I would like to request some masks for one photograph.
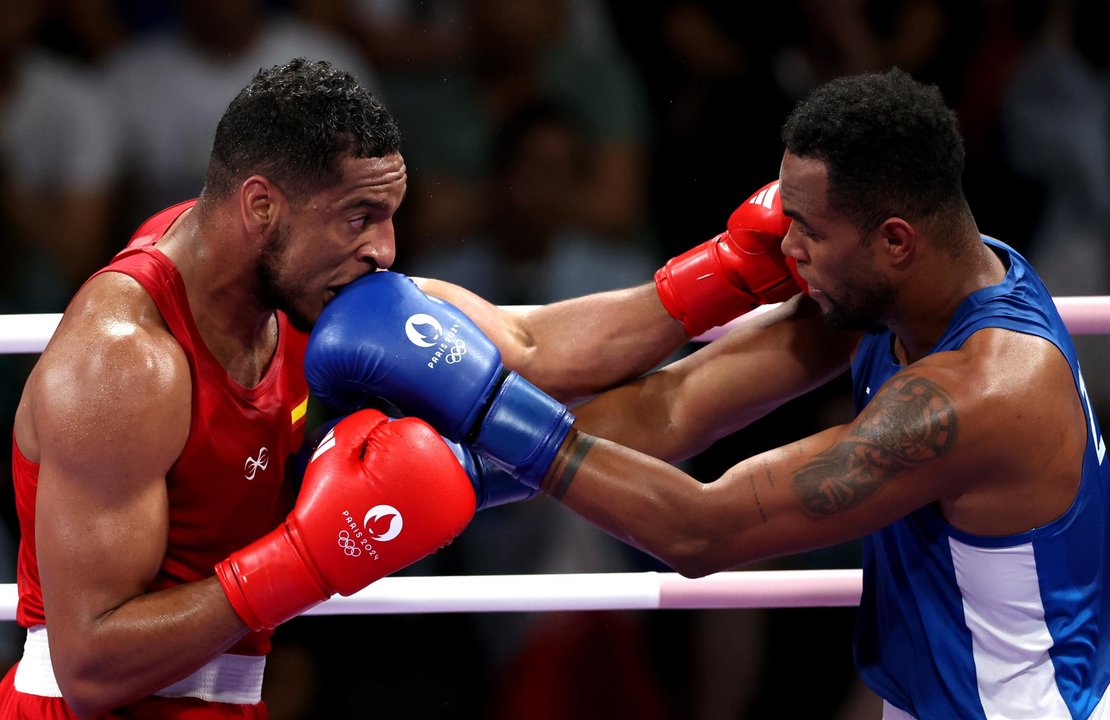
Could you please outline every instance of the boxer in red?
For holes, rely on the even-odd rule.
[[[0,684],[0,716],[7,718],[265,718],[260,688],[271,629],[337,593],[349,594],[441,547],[463,530],[475,510],[475,490],[447,444],[421,420],[392,421],[369,409],[341,420],[314,451],[297,500],[284,468],[303,440],[308,391],[303,375],[305,334],[337,287],[393,263],[393,217],[407,186],[395,121],[350,75],[327,64],[297,60],[259,73],[231,103],[217,130],[204,188],[198,200],[169,208],[145,223],[125,250],[81,287],[28,379],[14,422],[14,479],[20,526],[18,622],[29,630],[23,658]]]

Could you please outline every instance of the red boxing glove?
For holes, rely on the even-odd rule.
[[[423,421],[412,417],[391,421],[376,410],[361,410],[342,420],[321,440],[308,464],[296,506],[280,527],[217,564],[215,572],[236,613],[253,630],[270,629],[337,594],[350,595],[377,580],[407,566],[451,542],[467,526],[475,511],[475,495],[469,478],[439,434]]]
[[[782,255],[781,243],[789,228],[791,219],[783,214],[778,180],[763,187],[732,213],[725,232],[670,260],[655,273],[656,288],[663,305],[672,316],[681,323],[689,336],[694,337],[713,327],[719,326],[762,305],[786,300],[805,289],[805,282],[797,275],[795,261]]]

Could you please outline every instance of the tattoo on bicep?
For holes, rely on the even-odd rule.
[[[573,441],[564,458],[562,467],[556,470],[556,480],[549,494],[556,500],[561,500],[569,489],[585,457],[596,441],[594,437],[582,434],[578,434]]]
[[[954,444],[958,426],[957,417],[951,397],[933,381],[917,375],[907,374],[893,377],[856,420],[852,436],[822,452],[795,474],[794,481],[796,491],[806,510],[815,515],[828,515],[852,508],[875,493],[887,482],[905,470],[943,456]]]

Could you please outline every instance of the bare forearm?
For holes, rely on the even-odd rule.
[[[910,376],[902,385],[884,389],[855,422],[831,428],[789,444],[743,460],[712,482],[702,484],[673,467],[625,447],[572,430],[545,478],[541,488],[561,503],[610,534],[653,555],[686,576],[700,576],[763,559],[828,546],[866,535],[933,501],[948,474],[936,469],[950,448],[956,429],[955,411],[936,390]],[[919,403],[902,400],[901,396],[931,397],[930,412],[921,412]]]
[[[691,457],[723,437],[747,426],[786,402],[833,379],[846,368],[854,337],[831,329],[819,316],[815,317],[795,300],[737,327],[718,340],[653,373],[602,393],[575,409],[577,428],[673,463]]]
[[[542,388],[562,400],[583,398],[628,381],[652,369],[688,341],[680,324],[668,315],[659,300],[653,283],[630,289],[600,293],[536,308],[527,317],[531,349],[520,372]]]
[[[572,433],[544,481],[542,489],[565,506],[613,536],[652,555],[684,575],[700,576],[753,560],[735,549],[744,545],[735,541],[744,528],[760,522],[755,504],[726,506],[721,500],[717,487],[702,484],[675,467],[624,447],[583,433]],[[722,541],[731,535],[730,543]]]
[[[58,680],[67,700],[79,714],[93,715],[150,694],[187,676],[230,647],[248,632],[232,609],[216,578],[209,579],[137,597],[77,630],[63,621],[50,623],[52,658]]]
[[[692,444],[687,437],[692,434],[675,425],[670,404],[672,375],[663,370],[638,379],[600,394],[575,409],[575,427],[581,431],[668,462],[678,462],[702,449],[700,442]]]
[[[418,282],[425,292],[442,298],[462,309],[501,350],[504,364],[560,400],[567,402],[594,394],[638,376],[656,366],[688,340],[681,325],[668,315],[659,300],[652,283],[624,290],[600,293],[538,307],[522,314],[512,313],[498,308],[463,288],[436,280],[422,279]]]

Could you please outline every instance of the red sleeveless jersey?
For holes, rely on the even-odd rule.
[[[169,523],[167,551],[157,575],[148,590],[153,591],[213,576],[214,564],[278,526],[291,507],[294,497],[286,466],[303,440],[308,390],[302,366],[307,336],[291,327],[283,313],[278,312],[279,338],[275,354],[261,382],[249,389],[234,382],[208,349],[195,326],[181,276],[169,258],[153,246],[166,228],[196,201],[189,201],[160,212],[141,226],[125,250],[100,272],[121,272],[137,280],[152,297],[168,327],[186,355],[192,375],[191,425],[185,448],[167,476]],[[22,538],[19,552],[17,621],[24,627],[45,623],[33,533],[38,466],[28,461],[15,446],[13,464],[16,500]],[[229,652],[248,655],[266,654],[270,648],[270,632],[256,632],[243,637]]]

